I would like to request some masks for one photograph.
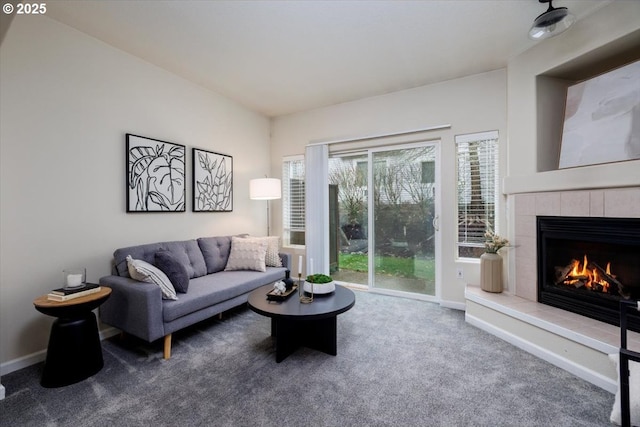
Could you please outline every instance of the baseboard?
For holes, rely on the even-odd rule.
[[[42,350],[0,364],[0,375],[4,376],[10,373],[44,361],[46,356],[46,350]]]
[[[122,332],[118,329],[113,327],[109,327],[100,331],[100,341],[110,338]]]
[[[465,317],[466,322],[495,336],[537,357],[571,373],[576,376],[597,386],[613,394],[617,393],[617,383],[609,378],[573,362],[537,345],[523,339],[467,313],[466,312]]]
[[[46,348],[28,355],[0,364],[0,376],[9,374],[10,373],[44,361],[46,357]],[[100,340],[104,340],[120,333],[120,330],[110,327],[100,331]],[[2,389],[2,393],[4,393],[4,386]]]
[[[440,306],[453,309],[464,311],[466,310],[466,304],[461,302],[452,301],[446,300],[441,300],[440,302]]]

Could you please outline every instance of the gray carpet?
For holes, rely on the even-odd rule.
[[[120,340],[115,337],[103,343],[105,366],[97,375],[78,384],[56,389],[45,389],[38,384],[42,363],[1,377],[8,395],[0,404],[1,426],[431,426],[608,426],[613,395],[465,323],[463,312],[442,308],[435,304],[356,291],[356,306],[338,317],[338,355],[334,357],[305,348],[299,350],[279,364],[275,363],[269,320],[245,308],[233,309],[222,321],[210,320],[174,335],[173,355],[169,361],[163,361],[161,342],[150,344],[131,338]]]

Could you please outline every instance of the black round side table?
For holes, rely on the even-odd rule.
[[[95,316],[92,311],[108,299],[111,293],[111,288],[102,286],[98,292],[66,301],[52,301],[47,299],[47,294],[34,299],[34,306],[40,312],[57,318],[52,324],[45,363],[40,385],[49,388],[65,386],[79,382],[99,372],[104,365],[100,340]]]

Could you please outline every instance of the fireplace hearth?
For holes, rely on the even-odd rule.
[[[640,219],[627,218],[563,217],[537,216],[538,302],[566,310],[612,324],[619,325],[619,312],[620,300],[640,300]],[[636,315],[629,319],[630,329],[640,332],[640,316]]]

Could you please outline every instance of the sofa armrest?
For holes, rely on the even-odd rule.
[[[287,253],[279,253],[280,258],[282,262],[283,267],[287,268],[289,271],[291,268],[291,255]]]
[[[126,277],[112,275],[103,277],[99,281],[100,285],[112,288],[112,295],[100,306],[99,313],[101,321],[125,332],[150,342],[154,341],[164,336],[162,294],[159,286],[151,283],[140,282]]]

